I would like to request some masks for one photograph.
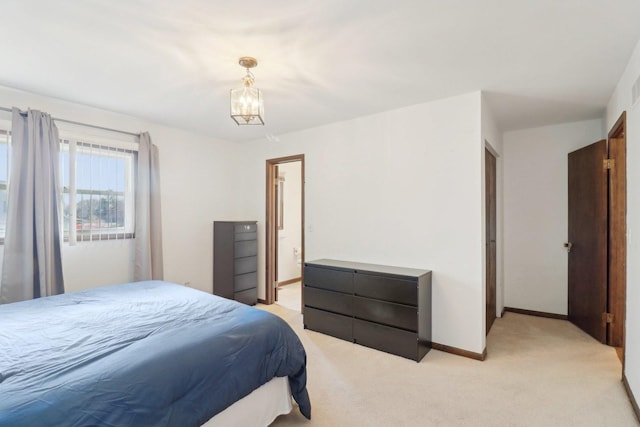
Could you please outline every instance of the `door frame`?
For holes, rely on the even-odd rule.
[[[265,226],[265,300],[260,302],[267,304],[272,304],[276,301],[277,271],[277,257],[278,231],[276,189],[278,184],[276,167],[280,164],[300,161],[301,165],[301,249],[302,247],[301,265],[304,266],[305,252],[305,235],[304,231],[305,227],[305,167],[304,154],[298,154],[289,156],[270,159],[266,160],[266,203]],[[303,281],[304,269],[302,269],[301,276]]]
[[[497,251],[497,157],[489,148],[488,144],[485,144],[484,157],[485,155],[485,335],[488,335],[493,324],[497,316]],[[489,155],[491,159],[491,169],[489,169]],[[488,300],[490,296],[493,296],[493,301]],[[492,189],[488,188],[491,183]]]
[[[612,127],[608,134],[609,159],[612,155],[612,148],[611,139],[619,140],[616,144],[617,153],[613,156],[614,163],[609,172],[609,189],[608,200],[609,218],[608,229],[609,233],[608,240],[608,252],[607,257],[608,267],[607,312],[614,314],[614,322],[621,326],[614,334],[612,330],[612,324],[607,324],[607,344],[615,345],[614,339],[619,338],[618,342],[623,348],[622,364],[624,369],[626,354],[625,338],[626,330],[625,326],[626,316],[626,266],[627,262],[626,243],[626,215],[627,211],[626,204],[627,195],[626,186],[627,177],[626,170],[626,111],[623,112]]]

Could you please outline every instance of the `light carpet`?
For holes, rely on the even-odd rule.
[[[280,316],[288,322],[299,336],[307,352],[308,366],[308,388],[312,404],[312,421],[305,420],[297,409],[276,419],[271,426],[634,426],[638,424],[621,382],[621,365],[614,348],[600,344],[569,322],[510,313],[496,320],[487,341],[488,357],[482,362],[434,350],[430,351],[420,363],[303,329],[302,316],[295,308],[295,296],[287,295],[281,302],[287,305],[257,306]]]

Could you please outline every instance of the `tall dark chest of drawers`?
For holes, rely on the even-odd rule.
[[[236,300],[246,304],[253,305],[257,303],[257,221],[232,222],[224,221],[214,221],[214,238],[213,293],[223,297]]]
[[[427,270],[412,269],[342,261],[323,259],[305,263],[304,274],[304,326],[309,329],[417,361],[421,360],[431,347],[431,272]]]

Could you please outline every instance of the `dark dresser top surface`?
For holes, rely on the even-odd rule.
[[[401,276],[418,277],[430,273],[430,270],[417,269],[391,266],[354,262],[329,259],[319,259],[314,261],[305,262],[305,265],[315,265],[343,269],[354,270],[358,270],[375,273],[380,273]]]

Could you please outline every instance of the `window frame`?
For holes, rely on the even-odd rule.
[[[60,138],[60,153],[63,154],[65,144],[69,147],[69,165],[67,173],[69,174],[69,187],[65,187],[61,174],[61,199],[68,195],[69,201],[69,226],[66,230],[64,226],[65,219],[63,214],[62,223],[64,241],[72,245],[79,242],[131,239],[135,239],[135,205],[138,150],[120,147],[118,143],[110,144],[106,142],[89,142],[89,138]],[[130,160],[124,165],[129,169],[125,171],[125,187],[130,189],[121,191],[84,189],[78,189],[76,185],[77,178],[76,163],[76,157],[78,152],[88,151],[92,154],[92,150],[114,153],[110,155],[98,155],[102,157],[119,157]],[[103,229],[77,229],[77,194],[100,195],[108,195],[119,194],[125,197],[125,206],[131,207],[125,210],[125,229],[121,231],[110,231]],[[72,223],[76,223],[76,227],[72,227]],[[64,201],[60,200],[63,207]]]
[[[0,142],[0,144],[7,144],[7,149],[6,168],[7,172],[6,181],[3,183],[0,182],[0,190],[4,190],[8,196],[8,187],[10,174],[11,152],[11,146],[10,142],[11,138],[11,130],[6,129],[2,126],[0,129],[0,135],[5,137],[5,141]],[[4,245],[6,233],[6,219],[5,217],[4,228],[4,232],[0,236],[0,245]]]

